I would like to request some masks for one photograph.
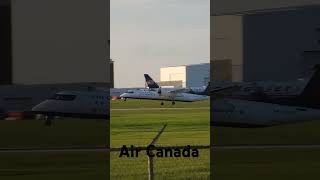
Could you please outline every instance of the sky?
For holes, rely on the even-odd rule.
[[[115,87],[144,87],[144,79],[143,74],[148,73],[153,77],[155,81],[159,81],[160,71],[161,67],[191,64],[204,63],[209,62],[210,34],[210,4],[209,0],[111,0],[111,20],[110,24],[111,48],[111,57],[115,63],[114,72],[115,70]]]

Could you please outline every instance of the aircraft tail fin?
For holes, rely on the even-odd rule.
[[[318,103],[320,102],[320,65],[318,64],[313,67],[314,72],[312,76],[309,80],[309,81],[305,87],[303,91],[300,95],[301,98],[305,100],[312,101],[314,101]]]
[[[150,88],[160,88],[158,84],[147,74],[144,74],[145,79],[147,87]]]

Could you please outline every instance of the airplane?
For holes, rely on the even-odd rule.
[[[229,83],[228,85],[224,84],[225,87],[231,87],[235,86],[239,87],[238,90],[231,93],[225,96],[225,98],[237,99],[253,101],[269,103],[282,105],[293,106],[301,106],[311,108],[320,108],[320,92],[319,94],[320,86],[320,66],[316,65],[313,69],[313,72],[310,78],[305,79],[292,82],[256,82],[246,83],[248,82],[240,83]],[[211,91],[214,91],[216,89],[223,88],[223,86],[212,83]]]
[[[294,82],[283,83],[279,83],[272,82],[268,83],[264,82],[254,83],[232,83],[227,86],[214,89],[211,87],[210,94],[213,101],[211,121],[211,126],[240,127],[268,127],[276,125],[316,120],[320,120],[319,99],[318,90],[320,90],[320,69],[318,65],[315,65],[313,75],[307,80],[302,80]]]
[[[175,106],[175,102],[192,102],[196,101],[207,100],[209,96],[186,93],[184,92],[184,88],[181,92],[178,88],[178,90],[171,90],[167,91],[160,88],[156,89],[148,89],[130,90],[127,92],[120,95],[120,97],[126,101],[128,99],[137,99],[156,100],[162,100],[161,105],[165,105],[163,101],[171,101],[173,106],[174,104]]]
[[[287,106],[279,104],[268,103],[256,101],[252,99],[248,100],[244,99],[228,98],[233,96],[227,95],[236,92],[240,92],[243,88],[243,84],[222,84],[211,87],[210,93],[212,97],[214,97],[212,112],[212,118],[211,125],[215,126],[256,128],[259,127],[268,127],[276,125],[305,121],[316,120],[320,118],[320,110],[316,109],[290,105]],[[317,76],[313,76],[313,80],[314,78]],[[302,82],[297,82],[302,84]],[[231,92],[228,90],[231,89]]]
[[[240,87],[237,90],[226,96],[226,98],[247,100],[254,101],[284,105],[293,106],[302,106],[312,108],[320,108],[320,93],[317,92],[320,90],[320,65],[315,65],[312,69],[313,73],[312,73],[311,77],[304,78],[289,82],[258,81],[256,82],[219,82],[215,81],[210,83],[210,91],[207,91],[206,91],[201,87],[188,88],[184,88],[184,92],[194,94],[202,95],[206,95],[210,96],[212,91],[235,86]],[[146,84],[149,89],[156,88],[160,88],[152,79],[148,74],[145,74]],[[168,88],[166,90],[174,90],[177,88]]]
[[[316,120],[320,120],[320,110],[301,106],[291,106],[269,103],[236,99],[226,98],[227,94],[233,91],[236,91],[238,87],[230,87],[222,89],[212,92],[212,99],[211,122],[211,126],[235,127],[242,128],[252,128],[269,127],[277,125],[287,124],[301,122]]]
[[[171,101],[174,106],[176,101],[183,102],[189,102],[205,100],[209,99],[207,95],[200,94],[195,94],[189,93],[190,89],[183,88],[179,89],[167,88],[161,88],[148,74],[144,74],[146,85],[148,88],[144,89],[132,90],[127,91],[127,92],[120,95],[121,99],[127,100],[128,99],[136,99],[157,100],[162,100],[161,105],[165,105],[163,101]],[[208,92],[209,90],[209,86],[207,86],[207,87],[204,91],[204,92]]]
[[[213,100],[211,124],[213,126],[240,127],[267,127],[284,124],[316,120],[320,119],[320,109],[312,108],[313,102],[303,101],[306,96],[308,101],[314,98],[316,103],[318,97],[316,93],[319,82],[319,70],[315,70],[313,76],[307,81],[300,81],[288,84],[292,89],[299,89],[302,91],[292,91],[296,93],[286,94],[283,92],[282,96],[276,96],[277,88],[267,96],[271,100],[288,99],[292,101],[299,100],[300,103],[280,103],[276,101],[263,102],[252,99],[242,99],[230,98],[236,92],[241,91],[245,86],[242,84],[232,84],[220,86],[215,86],[207,85],[206,92],[210,89],[210,95]],[[109,116],[108,108],[104,105],[99,103],[98,99],[102,100],[108,98],[110,95],[103,92],[59,92],[52,98],[40,104],[33,108],[34,112],[47,114],[48,125],[51,119],[55,115],[67,115],[72,116],[102,118],[107,119]],[[135,98],[142,99],[144,97],[148,99],[166,100],[170,101],[174,104],[175,101],[188,101],[201,100],[199,98],[208,99],[203,95],[185,93],[186,89],[163,89],[154,87],[154,88],[134,90],[130,90],[126,93],[122,94],[122,98]],[[73,95],[77,96],[65,96],[61,98],[57,95]],[[125,97],[124,95],[137,95],[139,96]],[[103,109],[97,111],[98,107]],[[282,85],[285,83],[278,83]],[[293,88],[298,86],[300,88]],[[198,97],[194,99],[191,97]]]
[[[213,100],[211,124],[212,126],[216,126],[250,128],[267,127],[284,124],[316,120],[320,119],[320,109],[307,108],[302,106],[290,106],[268,103],[244,100],[225,98],[228,94],[238,90],[239,87],[227,87],[211,91]],[[78,117],[83,118],[105,119],[106,120],[110,118],[109,106],[107,104],[109,101],[109,94],[104,91],[63,91],[57,93],[51,98],[39,104],[32,108],[32,112],[36,114],[41,114],[45,115],[45,124],[49,127],[52,123],[52,119],[56,116]],[[158,91],[149,91],[145,90],[146,94],[152,92],[155,96]]]
[[[94,90],[96,91],[62,91],[55,94],[50,98],[33,107],[31,111],[34,114],[38,114],[45,115],[45,124],[49,126],[52,124],[52,119],[56,116],[71,117],[75,117],[93,119],[110,119],[109,106],[109,101],[110,97],[109,94],[104,91]]]
[[[235,127],[246,128],[254,128],[267,127],[284,124],[316,120],[320,119],[320,110],[298,106],[288,106],[276,104],[235,99],[225,98],[227,94],[237,90],[240,87],[226,87],[226,88],[215,90],[212,95],[213,100],[211,124],[213,126]],[[49,127],[52,123],[52,119],[56,116],[78,117],[83,118],[106,119],[110,118],[110,114],[107,103],[109,102],[109,94],[102,91],[63,91],[57,93],[51,98],[37,105],[32,109],[33,113],[45,115],[45,124]],[[156,93],[156,91],[150,91]]]
[[[235,127],[246,128],[251,128],[268,127],[278,125],[293,123],[309,121],[316,120],[320,119],[320,109],[315,109],[296,106],[288,106],[276,104],[234,99],[219,99],[214,101],[213,102],[213,106],[211,120],[211,126]]]

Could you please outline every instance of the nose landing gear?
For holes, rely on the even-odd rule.
[[[161,102],[161,106],[165,105],[164,104],[164,102]]]

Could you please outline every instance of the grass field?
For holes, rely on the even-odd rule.
[[[209,100],[205,101],[198,101],[190,103],[191,102],[175,102],[177,103],[173,106],[172,106],[170,101],[164,101],[164,105],[162,106],[160,105],[161,101],[145,100],[130,100],[132,99],[125,101],[119,100],[111,101],[111,109],[115,109],[138,108],[158,108],[162,107],[167,108],[176,108],[183,107],[187,108],[202,107],[210,107],[210,102]]]
[[[39,120],[32,120],[10,121],[0,121],[0,149],[7,148],[33,148],[76,147],[104,147],[108,142],[107,133],[107,123],[105,120],[85,119],[62,119],[54,120],[54,124],[50,127],[44,125],[43,121]]]
[[[252,179],[267,180],[271,179],[276,180],[289,179],[293,180],[306,179],[318,179],[320,175],[319,169],[320,167],[320,148],[290,148],[282,149],[278,148],[256,149],[249,148],[247,149],[217,149],[211,154],[212,158],[211,171],[213,179],[222,180],[234,180],[232,179],[243,180]],[[319,121],[308,122],[283,125],[265,128],[237,128],[215,127],[212,128],[212,140],[215,145],[231,145],[235,146],[240,145],[320,145],[320,132],[319,134],[320,125]]]
[[[212,178],[217,180],[250,179],[272,180],[293,179],[317,179],[320,175],[320,148],[306,149],[297,148],[285,149],[275,148],[271,149],[258,149],[216,150],[211,154],[206,150],[200,150],[198,158],[155,158],[155,171],[156,179],[209,179],[210,156],[212,156]],[[163,125],[167,123],[167,128],[161,136],[156,145],[206,145],[210,144],[209,109],[209,101],[203,101],[191,103],[178,103],[174,107],[168,101],[162,110],[140,110],[135,108],[160,108],[160,101],[127,100],[129,101],[111,101],[111,122],[111,147],[119,147],[126,145],[145,146],[149,144]],[[108,160],[106,154],[97,152],[84,153],[76,152],[68,153],[41,153],[37,154],[27,153],[0,153],[0,179],[13,180],[46,179],[107,179]],[[61,119],[56,121],[52,127],[45,127],[42,121],[0,121],[0,136],[1,148],[52,147],[104,147],[107,142],[107,125],[105,121],[71,119]],[[315,121],[302,123],[285,125],[266,128],[236,128],[214,127],[212,140],[217,145],[223,145],[302,144],[320,144],[320,122]],[[147,179],[147,159],[143,152],[138,158],[119,158],[119,152],[111,152],[111,179]],[[202,109],[173,109],[175,107],[205,107]]]
[[[168,125],[166,129],[156,144],[157,146],[164,145],[209,145],[210,141],[209,113],[209,109],[186,109],[182,110],[172,109],[166,109],[162,110],[125,110],[121,111],[117,110],[111,111],[111,147],[120,147],[123,145],[147,146],[157,134],[157,133],[166,122]],[[155,158],[155,173],[156,179],[209,179],[210,169],[210,161],[209,150],[199,150],[199,158]],[[111,179],[148,179],[147,159],[143,152],[139,158],[129,158],[125,157],[119,158],[119,152],[113,152],[111,155]],[[160,108],[160,101],[129,100],[125,102],[121,101],[114,101],[110,104],[112,109],[143,108]],[[199,101],[201,102],[187,103],[178,102],[173,107],[169,101],[163,107],[167,108],[176,107],[187,107],[192,108],[205,107],[209,107],[209,101]]]
[[[320,121],[311,121],[309,122],[283,125],[265,128],[236,128],[214,127],[212,130],[213,140],[214,144],[219,145],[233,145],[252,144],[256,145],[261,144],[279,144],[283,145],[288,144],[290,145],[295,144],[303,145],[314,144],[320,144],[320,135],[319,131],[320,127]]]
[[[168,123],[167,128],[156,145],[208,145],[210,132],[209,123],[209,109],[183,110],[167,110],[127,111],[112,111],[111,118],[111,147],[120,147],[123,145],[139,145],[144,146],[148,145],[155,136],[164,123]],[[48,127],[44,126],[43,121],[34,120],[22,121],[0,121],[0,136],[1,148],[44,148],[67,147],[104,147],[108,139],[106,136],[108,127],[105,121],[70,119],[56,119],[52,127]],[[106,154],[95,152],[85,153],[74,152],[66,153],[0,153],[0,179],[12,180],[55,179],[107,179],[108,161]],[[208,179],[209,175],[209,150],[200,150],[198,158],[155,158],[155,167],[156,179],[184,179],[188,177],[191,179]],[[113,152],[111,155],[111,179],[147,179],[147,165],[146,156],[142,153],[139,158],[119,158],[119,153]],[[113,109],[139,108],[143,107],[148,108],[160,108],[160,101],[132,101],[130,100],[126,102],[120,101],[112,101],[111,105]],[[175,107],[209,107],[209,101],[189,103],[177,103]],[[169,108],[173,106],[168,102],[164,107]]]
[[[109,175],[108,173],[109,167],[107,154],[100,152],[53,152],[49,153],[45,152],[37,153],[24,152],[18,153],[8,153],[0,152],[0,179],[9,180],[25,180],[44,179],[48,180],[65,179],[75,179],[79,180],[96,179],[108,179]],[[42,121],[36,120],[10,121],[0,121],[0,149],[15,148],[69,148],[86,147],[84,148],[105,147],[108,142],[107,134],[107,123],[105,120],[81,119],[57,119],[51,127],[46,127]]]
[[[212,178],[220,180],[247,179],[293,179],[314,178],[319,176],[320,160],[318,157],[320,153],[320,149],[301,149],[297,148],[287,149],[258,149],[216,150],[213,154]],[[154,137],[156,133],[163,123],[161,122],[169,122],[168,128],[159,141],[160,144],[204,144],[208,143],[208,138],[206,132],[201,130],[207,127],[206,123],[209,118],[206,110],[190,110],[186,111],[168,110],[163,110],[159,114],[158,111],[144,111],[143,115],[138,111],[112,111],[112,120],[116,119],[120,121],[111,121],[112,127],[112,144],[118,146],[122,142],[143,145],[150,142],[150,137]],[[320,144],[320,135],[319,131],[320,125],[320,121],[284,125],[266,128],[235,128],[213,127],[213,140],[216,145],[241,145],[245,144],[249,145],[276,144],[282,145],[289,144]],[[184,179],[189,176],[192,179],[199,179],[208,177],[206,168],[208,167],[207,155],[204,159],[197,161],[181,162],[185,167],[179,167],[179,160],[183,161],[184,159],[159,159],[157,162],[159,169],[157,178]],[[112,179],[125,179],[129,177],[116,169],[122,167],[137,167],[127,169],[125,174],[129,174],[130,179],[137,179],[137,177],[147,177],[147,159],[143,157],[136,159],[118,159],[117,154],[113,154],[111,164]],[[120,100],[113,104],[113,108],[129,108],[152,107],[159,107],[158,103],[151,101],[128,101],[124,106]],[[136,129],[143,129],[141,132],[142,136],[137,136],[133,139],[129,138],[120,139],[124,133],[129,135]],[[117,123],[121,121],[131,125],[125,130]],[[205,107],[207,102],[198,102],[197,107]],[[184,105],[183,103],[178,105],[183,107],[196,105],[191,103]],[[130,114],[131,121],[127,122],[126,114]],[[172,107],[169,103],[165,106],[169,108]],[[150,118],[149,120],[140,117],[141,116]],[[187,121],[178,121],[183,119]],[[156,122],[152,121],[154,118]]]
[[[106,153],[88,152],[70,152],[66,153],[0,153],[0,180],[34,180],[38,179],[53,180],[62,179],[60,180],[70,179],[85,180],[92,179],[96,180],[101,179],[101,180],[108,179],[108,170],[109,168]]]
[[[243,180],[255,179],[264,180],[279,180],[288,179],[292,180],[311,179],[319,179],[320,173],[319,171],[320,167],[320,149],[275,149],[263,149],[255,150],[257,149],[225,150],[217,150],[213,152],[214,159],[211,173],[214,180],[234,180],[232,179]]]

